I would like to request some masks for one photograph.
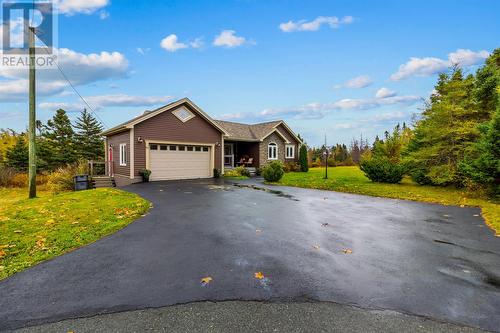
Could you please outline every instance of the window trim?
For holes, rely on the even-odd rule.
[[[120,143],[119,148],[119,162],[120,166],[127,166],[127,149],[126,151],[127,144],[125,143]]]
[[[296,158],[295,157],[295,145],[289,144],[288,143],[285,147],[285,158],[290,159]],[[288,154],[290,147],[291,149],[291,153],[290,155]]]
[[[268,160],[277,160],[278,158],[278,145],[274,142],[269,142],[268,145]],[[271,152],[270,149],[270,148],[274,148],[274,157],[273,157],[269,155],[273,155],[269,153]]]

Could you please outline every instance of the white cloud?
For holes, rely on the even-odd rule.
[[[316,102],[293,108],[265,109],[257,113],[245,113],[223,114],[220,118],[224,120],[247,121],[259,121],[282,118],[309,119],[323,119],[329,112],[336,111],[362,110],[373,109],[389,105],[410,105],[415,103],[422,98],[411,95],[405,96],[396,96],[380,98],[358,99],[343,99],[330,103],[318,103]]]
[[[150,51],[152,49],[150,48],[143,48],[139,47],[136,49],[139,54],[144,55]]]
[[[474,52],[469,49],[459,49],[456,51],[448,54],[448,58],[451,64],[457,64],[461,66],[469,66],[478,64],[485,60],[489,56],[489,52],[485,50],[477,51],[479,52]]]
[[[398,71],[390,76],[390,80],[397,81],[408,78],[412,76],[430,76],[447,70],[451,66],[456,64],[463,67],[479,64],[480,63],[489,56],[489,52],[484,50],[476,52],[466,49],[459,49],[456,51],[448,54],[448,59],[443,59],[432,57],[419,58],[415,57],[411,57],[409,61],[404,64],[400,65]]]
[[[351,88],[355,89],[364,88],[370,86],[373,82],[371,78],[367,75],[361,75],[350,79],[343,84],[338,85],[334,86],[335,89],[346,88]]]
[[[110,15],[109,12],[108,12],[104,10],[102,10],[101,12],[100,10],[99,17],[102,20],[109,18]]]
[[[54,4],[60,13],[68,15],[73,15],[78,13],[87,14],[91,14],[105,7],[109,4],[109,0],[54,0]]]
[[[196,49],[201,48],[204,46],[204,43],[202,38],[196,38],[196,39],[189,43],[191,47]]]
[[[117,94],[115,95],[101,95],[84,97],[86,100],[95,111],[106,107],[140,107],[164,104],[172,100],[172,96],[134,96],[123,94]],[[54,110],[61,108],[69,112],[80,111],[86,107],[82,100],[81,102],[72,103],[64,102],[48,102],[40,103],[38,106],[43,109]]]
[[[170,52],[174,52],[181,49],[187,48],[189,47],[188,45],[184,43],[178,42],[178,37],[174,34],[170,34],[170,35],[166,37],[161,41],[160,46],[164,49]]]
[[[319,30],[321,26],[325,24],[330,26],[332,28],[337,28],[341,25],[350,24],[354,21],[352,16],[346,16],[340,19],[335,16],[326,17],[324,16],[320,16],[315,19],[311,21],[301,20],[295,22],[291,20],[285,23],[280,23],[279,28],[284,32],[307,31],[315,31]]]
[[[24,79],[16,79],[12,80],[0,80],[0,102],[16,102],[23,101],[28,99],[28,80]],[[67,85],[61,81],[54,81],[50,82],[42,81],[37,81],[37,95],[42,96],[48,96],[56,94],[63,92]]]
[[[247,43],[247,40],[243,37],[237,36],[235,31],[233,30],[223,30],[220,34],[216,36],[213,42],[213,46],[218,46],[231,48],[243,45],[243,44]]]
[[[379,99],[396,96],[396,92],[394,91],[389,90],[388,88],[382,87],[376,92],[375,97]]]
[[[121,78],[126,77],[128,71],[129,65],[128,61],[123,54],[116,52],[106,52],[87,54],[80,53],[67,49],[56,49],[58,57],[59,65],[70,81],[76,86],[88,84],[103,80]],[[0,67],[0,78],[4,78],[0,83],[0,101],[22,101],[27,99],[28,86],[26,78],[29,71],[25,68]],[[60,72],[56,69],[46,69],[37,71],[37,93],[43,96],[48,96],[60,93],[69,86]]]

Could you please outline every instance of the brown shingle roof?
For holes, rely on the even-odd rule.
[[[245,124],[227,121],[215,120],[219,125],[227,131],[229,135],[229,139],[253,140],[257,141],[262,139],[273,130],[275,126],[282,122],[279,120],[270,122],[254,124]]]

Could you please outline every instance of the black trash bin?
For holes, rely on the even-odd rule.
[[[76,175],[74,178],[74,187],[75,191],[86,190],[89,188],[89,176],[87,175]]]

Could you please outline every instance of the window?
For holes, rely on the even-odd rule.
[[[177,118],[183,122],[186,122],[196,116],[190,111],[184,107],[182,107],[173,111],[172,114],[174,114]]]
[[[203,151],[206,152],[210,151],[209,150],[209,148],[207,147],[203,147]]]
[[[200,150],[201,152],[201,147],[197,146],[195,147],[195,151],[199,152]]]
[[[180,151],[185,151],[185,146],[179,146],[178,149]]]
[[[177,150],[177,146],[171,145],[169,148],[170,151],[176,151]]]
[[[166,151],[167,149],[167,145],[160,145],[160,150]]]
[[[187,151],[193,151],[193,147],[191,146],[186,147],[187,149]]]
[[[269,143],[268,146],[268,159],[271,160],[276,160],[277,158],[277,147],[276,143]]]
[[[150,147],[151,150],[157,150],[158,149],[158,145],[154,144],[151,144]]]
[[[126,144],[120,144],[119,149],[119,160],[120,166],[126,166],[127,164],[127,153]]]
[[[289,158],[294,158],[295,147],[294,145],[287,145],[286,148],[286,156],[284,157]]]

